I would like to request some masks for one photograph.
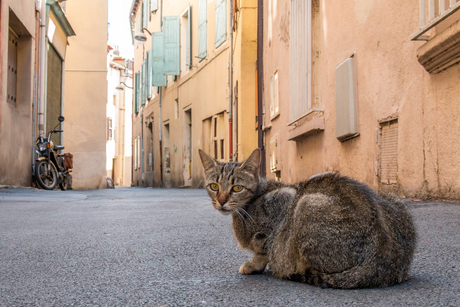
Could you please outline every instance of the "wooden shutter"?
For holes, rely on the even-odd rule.
[[[140,84],[141,88],[141,100],[140,104],[142,107],[145,103],[145,88],[146,90],[145,81],[145,60],[143,64],[141,67],[141,80]]]
[[[137,115],[139,108],[139,72],[135,74],[135,90],[134,88],[135,95],[135,99],[134,110]]]
[[[148,82],[149,92],[149,98],[151,98],[153,94],[152,92],[153,80],[153,51],[152,49],[148,51],[148,59],[149,63],[148,68],[149,84]]]
[[[207,53],[207,0],[199,0],[199,29],[198,27],[199,35],[199,52],[198,56],[199,58],[199,62],[200,62],[206,57]]]
[[[144,28],[148,28],[148,16],[150,12],[149,11],[148,0],[147,0],[143,2],[142,7],[143,20],[142,27]]]
[[[146,73],[146,81],[147,95],[147,99],[150,99],[152,96],[152,89],[151,70],[152,72],[151,65],[152,60],[151,57],[151,51],[148,51],[146,54],[146,65],[145,69]]]
[[[225,0],[216,0],[216,4],[215,13],[216,21],[215,42],[215,46],[216,48],[220,46],[226,39],[227,33],[227,1]]]
[[[166,86],[166,79],[164,59],[164,39],[163,32],[157,32],[152,34],[152,46],[153,70],[153,86]]]
[[[192,24],[191,21],[192,17],[191,12],[191,8],[192,7],[188,6],[188,18],[187,31],[186,36],[187,34],[186,45],[186,64],[191,66],[192,64],[192,56],[191,47],[192,41],[191,32],[192,34],[191,28]]]
[[[397,184],[398,182],[398,120],[393,120],[388,122],[382,123],[380,125],[381,130],[380,151],[380,183],[389,184]]]
[[[158,10],[158,0],[151,0],[151,12],[154,12]]]
[[[180,75],[180,61],[179,63],[180,55],[180,36],[179,32],[180,28],[180,21],[179,16],[164,17],[163,27],[164,25],[164,38],[165,72],[166,75]]]

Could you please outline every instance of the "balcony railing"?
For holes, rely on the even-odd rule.
[[[411,36],[411,40],[428,40],[428,37],[424,34],[447,18],[460,9],[460,0],[420,0],[420,29],[415,33]],[[428,22],[425,21],[428,14]]]

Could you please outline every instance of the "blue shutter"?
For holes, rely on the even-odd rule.
[[[165,72],[164,55],[164,41],[163,32],[152,33],[152,46],[153,70],[153,86],[166,86],[166,82],[167,80]]]
[[[180,37],[179,33],[180,25],[179,16],[172,16],[168,17],[164,17],[163,28],[164,26],[164,40],[165,70],[165,75],[180,75],[180,64],[179,60],[180,52]]]
[[[206,57],[207,53],[207,0],[199,0],[199,29],[198,27],[199,35],[199,54],[198,52],[199,62],[200,62]]]
[[[158,10],[158,0],[151,0],[151,11],[154,12]]]
[[[135,95],[135,101],[134,108],[135,114],[138,114],[139,110],[139,72],[135,74],[135,87],[134,91]]]
[[[227,1],[225,0],[216,0],[216,7],[215,11],[216,23],[215,46],[216,48],[220,46],[226,39],[227,33]]]

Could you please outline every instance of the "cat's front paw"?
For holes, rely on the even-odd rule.
[[[258,265],[252,262],[245,262],[240,268],[239,272],[244,275],[257,274],[262,274],[265,269],[265,265]]]

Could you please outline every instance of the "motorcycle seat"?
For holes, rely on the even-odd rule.
[[[55,151],[62,150],[65,148],[64,145],[55,145],[54,148]]]

